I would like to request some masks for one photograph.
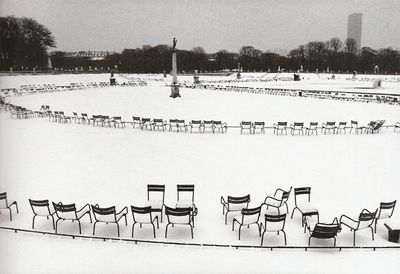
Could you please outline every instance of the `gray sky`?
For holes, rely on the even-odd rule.
[[[387,47],[400,48],[400,0],[232,0],[112,0],[0,0],[0,15],[4,16],[31,17],[48,27],[56,37],[57,49],[62,50],[113,50],[120,51],[125,48],[135,48],[144,45],[171,44],[174,36],[178,38],[178,48],[189,49],[200,45],[208,52],[214,52],[221,49],[236,51],[243,45],[251,45],[264,51],[272,48],[292,49],[307,42],[317,40],[327,40],[333,37],[338,37],[344,40],[347,34],[347,18],[350,13],[357,12],[363,13],[362,45],[377,48]]]

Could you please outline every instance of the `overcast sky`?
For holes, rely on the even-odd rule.
[[[347,16],[357,11],[363,13],[362,45],[377,48],[387,47],[400,48],[400,0],[232,0],[95,0],[0,0],[0,16],[32,17],[49,28],[55,36],[58,50],[113,50],[120,51],[125,48],[135,48],[143,45],[172,44],[172,39],[175,35],[178,40],[177,48],[190,49],[196,46],[201,46],[208,52],[214,52],[221,49],[236,51],[243,45],[251,45],[263,51],[276,48],[291,49],[310,41],[319,40],[327,40],[332,37],[347,38]]]

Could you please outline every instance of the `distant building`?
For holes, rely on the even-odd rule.
[[[360,49],[361,47],[362,27],[362,13],[353,13],[348,16],[348,28],[347,37],[348,39],[351,38],[355,40],[357,45],[357,48]]]
[[[76,52],[67,52],[65,53],[65,57],[74,58],[83,58],[85,57],[90,59],[91,60],[102,60],[106,58],[106,57],[110,55],[115,54],[115,52],[103,51],[80,51]]]

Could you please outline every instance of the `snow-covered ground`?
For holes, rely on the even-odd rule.
[[[30,229],[33,216],[27,198],[40,199],[82,205],[89,203],[110,206],[144,205],[146,198],[146,184],[166,184],[166,204],[172,207],[176,203],[176,184],[195,184],[195,202],[199,210],[192,240],[186,227],[171,228],[168,240],[180,242],[259,245],[260,240],[255,227],[242,228],[242,239],[238,241],[238,231],[231,232],[231,219],[225,227],[219,200],[221,196],[251,194],[251,206],[257,206],[278,188],[312,186],[311,202],[319,209],[321,221],[329,222],[343,213],[355,218],[364,207],[374,211],[382,201],[399,200],[400,191],[398,165],[400,158],[400,132],[394,133],[392,128],[383,130],[380,134],[364,135],[275,136],[269,129],[265,135],[240,135],[238,129],[229,129],[228,134],[198,134],[144,131],[130,128],[116,129],[70,124],[50,123],[47,118],[20,120],[10,119],[8,113],[0,113],[0,179],[2,191],[7,191],[9,199],[18,201],[21,213],[10,223],[7,214],[0,214],[0,225]],[[397,273],[397,263],[400,250],[361,251],[357,250],[336,251],[264,250],[240,250],[209,248],[137,245],[80,240],[63,239],[0,231],[0,241],[4,252],[0,253],[0,272],[201,272],[264,272],[375,273],[384,269],[385,273]],[[50,105],[52,110],[63,110],[70,115],[72,111],[108,115],[122,115],[124,120],[130,121],[132,115],[152,118],[215,119],[238,125],[242,120],[265,121],[269,126],[278,121],[343,121],[358,120],[362,125],[371,120],[383,119],[390,125],[400,120],[400,110],[398,106],[292,97],[216,92],[192,89],[181,89],[182,99],[171,100],[163,81],[153,81],[148,87],[104,88],[14,97],[11,102],[37,110],[43,105]],[[1,87],[35,83],[58,83],[107,81],[109,75],[16,76],[0,78]],[[289,246],[305,246],[308,242],[308,234],[303,234],[299,214],[292,219],[288,218],[286,230]],[[387,240],[387,229],[380,222],[375,241],[371,241],[369,231],[360,231],[357,235],[357,246],[385,246],[390,244]],[[338,246],[352,246],[352,233],[345,227],[338,237]],[[97,235],[116,236],[115,225],[97,225]],[[135,229],[135,238],[152,240],[151,228]],[[264,245],[278,245],[283,243],[281,235],[267,235]],[[60,232],[77,233],[77,223],[61,223]],[[37,218],[35,229],[51,231],[50,221]],[[129,214],[128,227],[121,225],[121,237],[130,238],[132,218]],[[92,235],[92,226],[85,217],[82,222],[83,234]],[[157,240],[164,240],[165,222],[157,231]],[[400,212],[397,208],[392,218],[400,220]],[[292,196],[289,201],[290,214],[295,203]],[[332,243],[317,241],[316,244],[327,245]],[[53,261],[49,266],[45,260]]]

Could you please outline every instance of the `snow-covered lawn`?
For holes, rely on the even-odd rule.
[[[166,205],[175,206],[177,184],[195,184],[195,203],[199,209],[192,241],[188,227],[171,228],[168,240],[182,242],[259,245],[260,241],[255,227],[242,229],[242,239],[238,241],[238,231],[231,232],[231,217],[226,227],[223,218],[220,196],[251,194],[251,206],[257,206],[278,188],[312,186],[311,202],[319,209],[321,221],[329,222],[343,213],[355,218],[364,207],[374,211],[382,201],[399,200],[400,191],[398,165],[400,158],[400,132],[394,133],[392,128],[383,130],[380,134],[364,135],[275,136],[269,129],[265,135],[240,135],[239,129],[229,129],[227,134],[198,134],[144,131],[130,128],[118,129],[69,124],[50,123],[47,118],[20,120],[10,119],[8,114],[0,112],[0,178],[2,191],[7,191],[10,200],[18,200],[20,212],[10,224],[7,214],[0,214],[0,226],[31,228],[32,215],[27,198],[39,199],[83,205],[87,203],[111,206],[145,205],[147,184],[166,184]],[[0,231],[0,240],[5,251],[0,253],[0,270],[22,272],[38,271],[63,272],[221,272],[318,272],[325,273],[350,272],[369,273],[384,267],[386,273],[395,273],[399,250],[373,251],[275,251],[239,250],[204,248],[186,248],[94,242],[18,234]],[[228,93],[189,89],[181,89],[182,99],[171,100],[164,83],[155,82],[145,87],[95,89],[16,97],[11,102],[37,110],[43,105],[50,105],[52,110],[64,110],[68,116],[74,111],[91,114],[122,115],[123,119],[130,121],[132,115],[152,118],[215,119],[238,125],[242,120],[265,121],[269,126],[278,121],[343,121],[358,120],[362,125],[371,120],[384,119],[391,125],[400,120],[400,110],[398,106],[251,94]],[[302,246],[308,244],[308,234],[303,232],[298,212],[293,219],[288,218],[286,230],[289,245]],[[371,241],[369,231],[365,230],[357,233],[357,245],[389,246],[386,229],[381,221],[375,241]],[[352,233],[345,227],[338,237],[338,246],[352,246]],[[97,235],[116,236],[115,225],[97,225]],[[135,229],[137,239],[152,239],[151,228]],[[268,235],[264,241],[265,245],[283,244],[282,235]],[[77,233],[77,223],[61,223],[60,232]],[[50,221],[37,218],[35,229],[51,231]],[[129,213],[128,227],[121,223],[121,237],[130,238],[132,218]],[[85,217],[83,222],[83,234],[91,235],[92,226]],[[37,263],[42,256],[51,256],[53,263],[49,266]],[[65,266],[65,255],[71,261],[80,252],[76,265]],[[24,77],[3,77],[7,83],[24,81]],[[157,240],[164,240],[164,222],[157,231]],[[113,261],[121,261],[121,266],[107,264],[107,256],[111,256]],[[91,82],[81,74],[77,82]],[[290,214],[295,203],[292,196],[289,201]],[[400,219],[400,212],[397,207],[393,219]],[[103,76],[99,81],[107,81],[108,74]],[[47,76],[48,83],[55,81],[51,76]]]

